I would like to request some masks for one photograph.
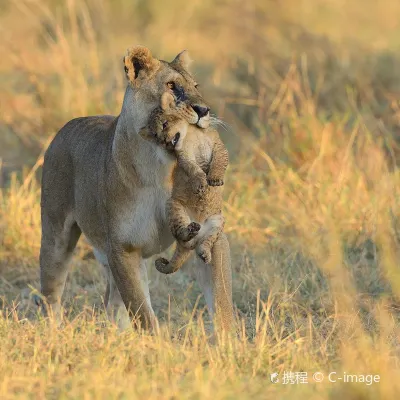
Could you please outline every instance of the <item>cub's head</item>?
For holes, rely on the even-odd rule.
[[[132,91],[136,112],[141,121],[146,121],[151,111],[159,104],[162,95],[165,91],[172,95],[176,103],[176,114],[187,121],[189,124],[193,124],[206,129],[210,123],[210,108],[203,99],[198,89],[198,84],[189,72],[188,68],[191,61],[187,51],[180,52],[171,63],[153,58],[150,52],[147,48],[140,46],[136,46],[129,49],[123,60],[125,73]]]
[[[154,109],[150,115],[147,126],[139,131],[139,135],[146,140],[152,141],[170,151],[181,150],[188,127],[188,122],[180,116],[175,105],[175,100],[173,96],[170,92],[165,92],[161,97],[161,106]]]

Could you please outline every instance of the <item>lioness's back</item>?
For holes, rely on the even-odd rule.
[[[42,207],[48,216],[56,218],[58,213],[67,214],[74,206],[76,194],[75,186],[81,186],[89,179],[96,179],[96,170],[100,165],[104,165],[104,160],[110,157],[110,148],[114,135],[117,117],[106,115],[105,116],[83,117],[74,119],[65,124],[54,137],[45,154],[44,159],[42,179]]]
[[[97,150],[113,140],[117,117],[109,115],[102,116],[82,117],[73,119],[63,126],[54,137],[45,154],[45,162],[57,154],[59,156],[68,153],[75,156],[79,156],[81,152],[88,152],[94,145]]]

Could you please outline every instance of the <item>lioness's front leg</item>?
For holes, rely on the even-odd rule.
[[[212,261],[210,265],[203,262],[200,257],[196,257],[195,273],[199,285],[204,295],[211,317],[216,320],[217,326],[228,332],[234,330],[235,324],[233,313],[231,264],[230,255],[229,244],[225,234],[221,232],[212,249]]]
[[[108,264],[103,265],[107,279],[107,287],[105,296],[104,301],[109,321],[117,324],[117,325],[121,331],[128,329],[131,327],[129,316],[126,309],[123,301],[117,287],[109,266]]]
[[[131,248],[131,246],[113,245],[108,255],[109,262],[111,271],[119,292],[127,310],[128,310],[130,317],[134,320],[136,324],[146,329],[150,328],[155,329],[157,324],[153,311],[148,303],[147,294],[143,287],[141,274],[142,262],[140,249]]]

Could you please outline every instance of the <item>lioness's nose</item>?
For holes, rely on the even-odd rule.
[[[198,117],[201,118],[207,115],[210,109],[209,107],[205,107],[197,105],[192,105],[193,110],[197,113]]]

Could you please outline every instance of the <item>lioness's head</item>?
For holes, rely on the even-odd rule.
[[[147,140],[152,141],[170,151],[180,150],[187,132],[188,126],[188,122],[180,116],[179,111],[175,106],[175,100],[173,96],[170,92],[165,92],[161,98],[161,106],[153,110],[149,117],[148,123],[147,127],[140,130],[138,135]]]
[[[170,93],[173,97],[176,103],[176,109],[177,113],[190,124],[195,124],[202,128],[208,128],[210,121],[209,106],[206,104],[198,90],[198,84],[188,70],[188,67],[191,61],[186,50],[177,55],[171,63],[153,58],[150,52],[147,48],[140,46],[136,46],[129,49],[123,60],[126,75],[129,82],[129,86],[133,92],[133,99],[136,104],[135,109],[142,121],[146,121],[151,111],[160,104],[160,98],[164,92]],[[141,126],[146,125],[143,122]]]

